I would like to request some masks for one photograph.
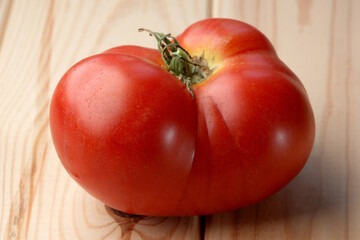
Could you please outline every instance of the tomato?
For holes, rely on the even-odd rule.
[[[152,33],[157,38],[162,55],[158,50],[134,46],[119,46],[83,60],[69,69],[57,85],[50,106],[50,124],[53,141],[60,160],[71,176],[89,193],[112,208],[132,214],[162,216],[179,216],[211,214],[232,210],[258,202],[273,194],[290,182],[301,171],[309,156],[314,140],[315,124],[312,110],[305,88],[295,74],[279,59],[267,38],[253,27],[242,22],[228,19],[206,19],[193,24],[175,39],[170,36]],[[205,76],[195,81],[187,73]],[[193,62],[194,56],[201,61]],[[201,70],[205,62],[207,68]],[[202,75],[196,71],[204,70]]]

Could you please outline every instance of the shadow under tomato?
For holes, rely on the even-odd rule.
[[[122,237],[129,237],[129,240],[136,224],[142,220],[147,218],[146,216],[134,215],[129,214],[120,212],[105,205],[105,209],[107,212],[121,228]]]
[[[141,216],[135,215],[129,216],[125,214],[125,217],[115,214],[113,210],[109,206],[104,206],[107,212],[114,220],[118,224],[121,229],[121,235],[122,239],[130,239],[133,235],[137,235],[142,239],[167,239],[171,238],[180,239],[184,238],[187,239],[198,239],[200,235],[199,222],[199,217],[163,217],[145,216]]]

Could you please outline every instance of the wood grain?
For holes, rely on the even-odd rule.
[[[0,0],[0,221],[0,239],[320,239],[360,239],[360,160],[360,107],[360,33],[358,25],[360,21],[360,1],[356,0],[293,0],[203,0],[199,1],[115,0],[104,1],[64,0]],[[235,211],[204,217],[172,218],[159,218],[153,217],[129,219],[116,216],[101,203],[82,190],[68,175],[61,165],[53,147],[48,126],[48,108],[51,95],[62,74],[73,64],[83,58],[117,45],[132,44],[154,47],[154,40],[136,31],[140,26],[177,35],[190,24],[205,17],[223,17],[239,19],[254,25],[267,35],[276,48],[280,57],[299,77],[307,89],[314,111],[317,125],[315,145],[310,158],[303,171],[284,189],[261,203]]]

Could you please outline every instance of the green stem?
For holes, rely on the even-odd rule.
[[[171,34],[166,34],[155,32],[143,28],[139,28],[139,32],[145,31],[156,38],[157,42],[158,49],[161,55],[163,60],[169,71],[185,84],[187,88],[191,93],[193,95],[191,88],[190,89],[191,85],[196,84],[205,80],[212,72],[207,65],[206,60],[202,57],[192,57],[178,42],[175,37],[171,36]],[[199,64],[204,62],[206,63],[205,65]]]
[[[151,31],[146,29],[140,28],[139,30],[140,32],[145,31],[149,32],[150,36],[154,36],[156,38],[159,52],[160,52],[164,62],[169,69],[177,76],[181,74],[191,78],[192,73],[191,72],[191,68],[193,64],[191,62],[191,57],[189,53],[183,48],[179,44],[175,37],[172,37],[171,34],[166,34]]]

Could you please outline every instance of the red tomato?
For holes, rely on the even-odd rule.
[[[166,216],[178,216],[211,214],[231,210],[255,203],[271,195],[283,187],[300,172],[308,158],[313,144],[315,127],[313,114],[306,91],[297,76],[280,61],[269,41],[256,29],[242,22],[226,19],[208,19],[193,24],[177,38],[178,42],[192,56],[204,56],[210,68],[215,69],[209,77],[200,83],[190,85],[191,93],[180,80],[168,71],[158,51],[135,46],[121,46],[83,60],[75,65],[63,76],[55,90],[50,107],[50,125],[55,148],[66,170],[84,189],[110,207],[132,214]]]

